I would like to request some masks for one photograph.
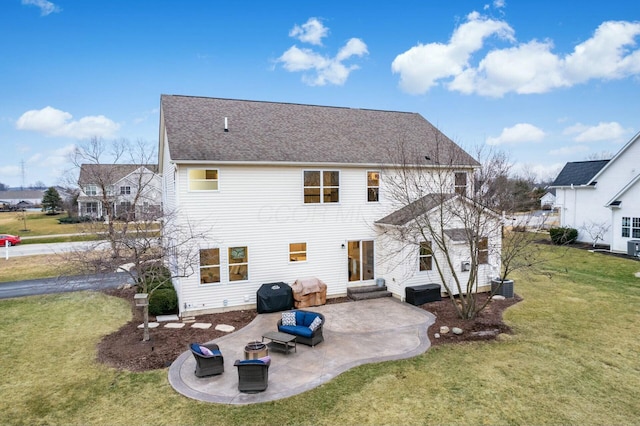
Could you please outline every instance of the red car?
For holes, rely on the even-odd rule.
[[[7,243],[7,241],[9,242],[9,246],[18,245],[21,241],[20,237],[18,236],[11,235],[7,234],[0,234],[0,247],[5,247]]]

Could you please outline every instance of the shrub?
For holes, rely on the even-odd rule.
[[[58,221],[61,224],[75,224],[80,223],[89,222],[93,219],[87,216],[80,216],[78,217],[67,217],[59,218]]]
[[[140,286],[150,291],[157,289],[172,289],[173,287],[171,280],[171,274],[167,267],[156,263],[151,263],[144,267],[140,277],[138,279],[138,284],[146,284],[146,286]]]
[[[575,242],[579,233],[576,229],[567,227],[559,227],[557,228],[551,228],[549,232],[551,240],[554,244],[559,245],[571,244]]]
[[[174,288],[163,288],[155,290],[151,295],[149,299],[149,315],[156,315],[176,314],[178,311],[178,302],[177,295]]]

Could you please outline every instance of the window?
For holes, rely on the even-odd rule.
[[[304,204],[315,203],[335,203],[339,202],[339,171],[304,171]]]
[[[379,188],[380,172],[376,171],[367,171],[367,202],[379,202]]]
[[[188,186],[190,191],[214,191],[218,190],[218,170],[214,169],[189,169],[188,172],[188,179],[189,183]]]
[[[97,214],[98,212],[98,203],[96,202],[90,202],[85,204],[85,214],[89,214],[87,215],[93,214]]]
[[[220,255],[218,248],[213,248],[209,249],[200,249],[200,284],[220,283]]]
[[[97,194],[97,186],[95,185],[89,185],[85,186],[85,194],[88,196],[96,196]]]
[[[290,243],[289,246],[289,261],[294,262],[307,261],[307,247],[306,243]]]
[[[467,173],[465,172],[455,172],[454,181],[454,190],[456,194],[462,195],[466,195],[467,193]]]
[[[627,237],[640,238],[640,218],[622,217],[622,237]]]
[[[131,187],[129,186],[121,186],[120,189],[120,195],[130,195],[131,193]]]
[[[248,279],[248,250],[246,246],[240,246],[236,247],[231,247],[228,249],[229,261],[229,281],[242,281]]]
[[[431,241],[425,241],[420,243],[419,254],[419,271],[425,271],[432,270],[432,260],[433,254],[431,245]]]
[[[488,264],[488,253],[489,255],[488,246],[488,239],[487,237],[483,237],[479,239],[478,244],[477,260],[478,264]]]

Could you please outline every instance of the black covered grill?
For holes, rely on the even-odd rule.
[[[266,313],[282,311],[292,309],[294,302],[292,288],[286,283],[282,282],[273,283],[264,284],[257,290],[257,313]]]

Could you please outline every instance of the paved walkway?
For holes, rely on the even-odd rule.
[[[276,323],[281,316],[280,312],[260,314],[248,326],[213,341],[218,344],[223,355],[225,372],[217,376],[198,378],[194,375],[195,361],[189,350],[180,355],[169,369],[169,381],[176,391],[188,397],[202,401],[229,404],[250,404],[276,400],[289,397],[317,387],[353,367],[368,363],[409,358],[424,353],[430,346],[426,329],[436,321],[431,313],[393,298],[385,298],[327,305],[306,309],[325,314],[325,324],[323,328],[324,341],[313,348],[301,344],[297,344],[297,351],[286,354],[270,351],[269,385],[266,391],[252,394],[238,392],[238,375],[234,363],[236,359],[244,359],[244,347],[251,341],[260,340],[265,331],[276,331]]]

